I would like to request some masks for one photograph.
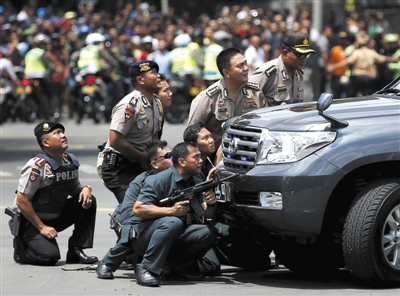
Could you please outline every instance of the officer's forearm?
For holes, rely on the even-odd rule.
[[[143,160],[143,153],[132,145],[133,144],[129,143],[123,135],[115,131],[111,130],[110,133],[110,146],[119,152],[125,157],[132,161],[136,161],[139,162]]]
[[[30,201],[30,197],[27,195],[20,192],[18,192],[17,195],[16,205],[18,206],[21,211],[21,212],[26,219],[36,228],[40,231],[45,225],[42,221],[37,215]]]
[[[145,219],[154,219],[167,216],[172,216],[171,213],[171,208],[167,207],[159,207],[155,205],[145,204],[141,202],[136,202],[134,206],[133,211],[134,215],[140,218]]]

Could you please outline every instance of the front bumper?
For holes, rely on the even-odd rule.
[[[332,192],[344,173],[324,159],[313,154],[298,162],[284,164],[260,165],[255,167],[244,174],[240,174],[233,182],[226,182],[225,194],[218,206],[222,215],[231,222],[249,225],[258,225],[272,232],[277,232],[284,235],[306,236],[320,234],[326,207]],[[266,206],[259,197],[259,192],[277,192],[282,194],[282,208]]]

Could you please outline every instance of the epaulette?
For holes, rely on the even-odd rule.
[[[273,66],[272,66],[269,68],[265,70],[265,74],[269,77],[275,72],[277,71],[277,67],[275,65]]]
[[[129,103],[131,105],[136,106],[137,103],[139,98],[137,97],[132,97],[132,98]]]
[[[206,92],[209,97],[211,97],[215,95],[217,93],[221,91],[221,89],[217,86],[216,86],[212,88]]]
[[[250,82],[246,82],[245,85],[246,86],[250,88],[252,88],[258,90],[260,89],[260,85],[258,83]]]
[[[39,158],[39,159],[35,161],[35,164],[39,167],[41,167],[47,162],[45,158]]]

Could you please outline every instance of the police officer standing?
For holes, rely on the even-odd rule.
[[[210,86],[199,94],[192,102],[189,115],[188,126],[202,121],[207,130],[211,132],[215,140],[215,144],[217,148],[221,145],[222,139],[222,124],[231,117],[238,116],[244,113],[265,106],[265,101],[264,96],[257,83],[252,83],[248,82],[248,68],[246,59],[238,48],[229,48],[222,51],[218,54],[216,62],[220,73],[224,77]]]
[[[309,55],[316,52],[311,47],[307,35],[300,31],[288,31],[283,39],[282,50],[280,56],[273,60],[267,62],[255,70],[248,81],[259,84],[261,89],[264,94],[268,106],[273,106],[282,104],[304,102],[303,74],[303,70]]]
[[[64,133],[66,128],[59,123],[46,121],[37,125],[34,130],[39,145],[43,152],[30,159],[22,169],[15,202],[22,214],[19,234],[14,238],[14,260],[18,263],[24,263],[38,265],[55,265],[60,258],[60,251],[56,239],[58,233],[74,224],[74,231],[68,242],[67,263],[93,263],[98,261],[97,257],[86,255],[82,249],[87,248],[92,248],[94,232],[96,211],[96,199],[92,196],[90,186],[84,186],[79,182],[78,175],[79,162],[74,155],[65,153],[68,147],[68,142]]]
[[[104,150],[104,157],[102,165],[102,178],[107,188],[113,192],[120,204],[123,200],[130,182],[138,175],[147,169],[147,165],[143,156],[143,151],[150,143],[159,141],[158,134],[161,129],[163,110],[161,101],[153,94],[159,91],[160,76],[158,64],[153,61],[145,60],[131,65],[129,69],[129,74],[134,90],[123,98],[113,109],[109,137]]]

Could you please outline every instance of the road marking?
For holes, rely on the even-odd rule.
[[[97,208],[97,211],[100,212],[114,212],[115,208]],[[0,206],[0,209],[4,209],[8,206]]]
[[[13,174],[8,172],[0,171],[0,177],[9,177],[13,176]]]

